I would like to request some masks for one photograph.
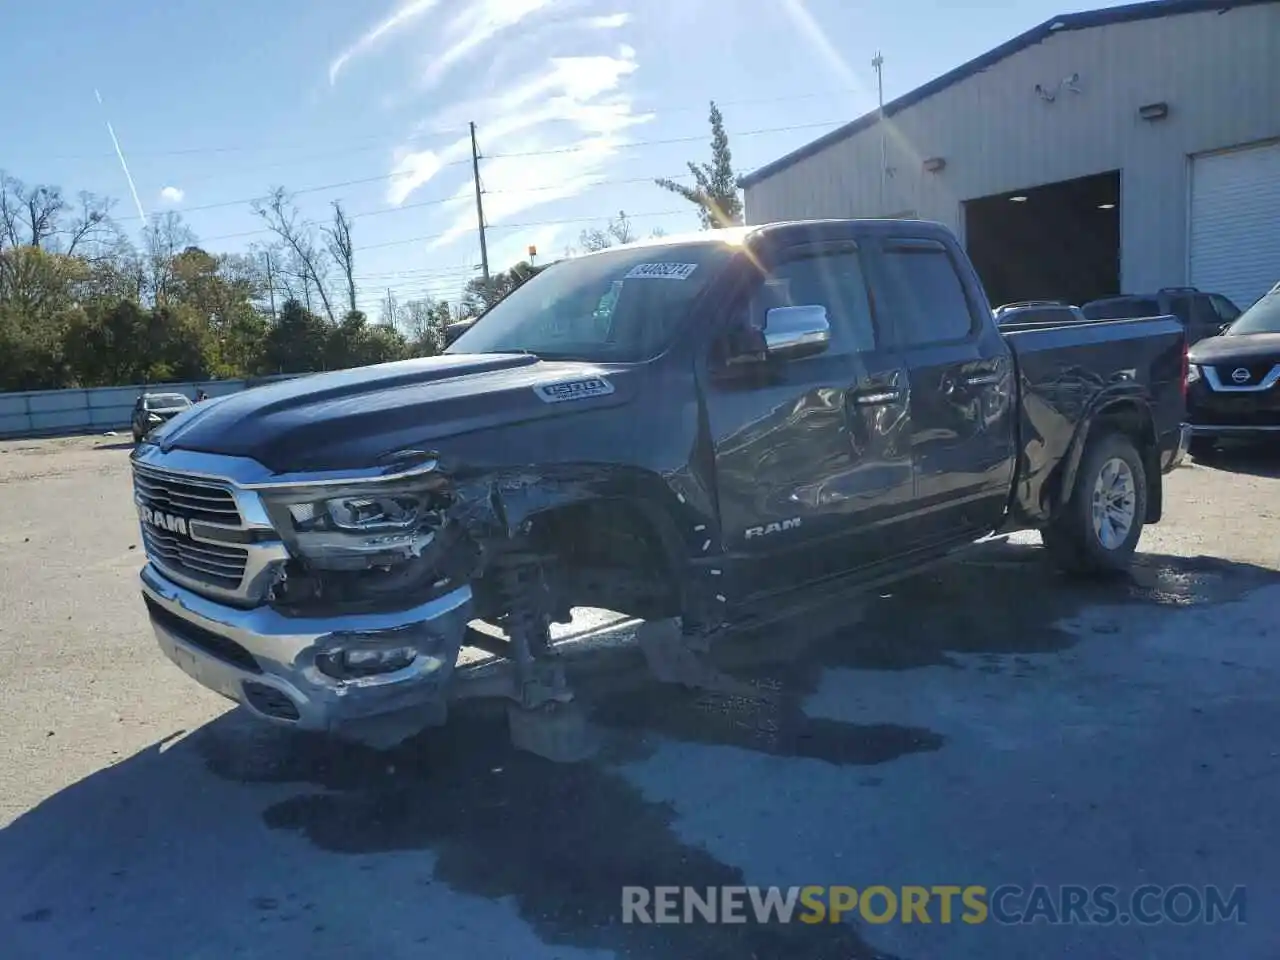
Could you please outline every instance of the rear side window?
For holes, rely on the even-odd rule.
[[[882,289],[876,290],[878,307],[895,327],[897,344],[905,347],[963,340],[969,336],[975,324],[964,288],[951,256],[942,244],[931,241],[890,241],[886,242],[881,255]]]

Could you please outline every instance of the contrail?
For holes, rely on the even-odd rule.
[[[107,129],[112,141],[126,179],[139,216],[143,226],[146,227],[146,216],[133,180],[119,142],[111,123],[105,116],[104,108],[104,117]],[[99,105],[103,107],[103,101],[100,93],[96,88],[94,92]]]

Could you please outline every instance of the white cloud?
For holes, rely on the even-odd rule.
[[[163,202],[173,204],[181,203],[185,196],[185,191],[180,188],[173,186],[165,186],[160,192],[160,198]]]
[[[370,29],[332,60],[329,67],[329,75],[330,85],[335,84],[340,71],[354,58],[367,52],[378,43],[429,11],[436,6],[438,0],[410,0],[390,15]]]
[[[471,180],[469,122],[475,121],[482,153],[481,172],[486,220],[493,227],[540,218],[520,214],[577,195],[607,179],[618,151],[630,142],[632,128],[654,118],[635,111],[631,87],[638,65],[636,49],[611,40],[612,53],[585,48],[580,55],[547,57],[546,52],[565,49],[565,32],[578,34],[575,44],[626,26],[632,18],[626,12],[564,18],[568,2],[547,0],[451,0],[450,18],[431,33],[422,30],[423,59],[418,82],[405,90],[413,97],[429,96],[446,105],[420,121],[391,157],[385,200],[393,206],[404,205],[428,184],[443,181],[444,202],[431,208],[437,237],[430,248],[443,248],[475,233],[474,186]],[[519,237],[540,236],[540,241],[510,240],[518,255],[530,241],[549,248],[560,228],[537,223],[519,231]],[[372,31],[357,43],[367,46],[385,35]],[[495,241],[501,245],[510,234],[495,228]]]
[[[484,102],[493,118],[480,126],[488,156],[482,167],[487,223],[497,226],[515,214],[581,193],[606,178],[610,160],[627,142],[627,130],[653,117],[634,113],[630,97],[622,93],[619,86],[637,68],[634,58],[595,56],[552,59],[542,73],[524,78],[505,93]],[[474,228],[474,217],[461,210],[453,223],[432,246],[443,248]],[[576,134],[566,143],[562,132],[554,141],[540,132],[551,125],[571,128]],[[465,196],[472,186],[464,182],[456,196]],[[461,107],[472,111],[474,103]]]
[[[434,87],[457,63],[461,62],[502,31],[519,23],[550,4],[551,0],[471,0],[472,5],[467,6],[445,29],[451,45],[441,53],[432,55],[423,76],[423,85],[428,88]]]
[[[595,16],[586,18],[585,25],[594,29],[618,29],[630,22],[631,14],[624,12],[609,15]]]

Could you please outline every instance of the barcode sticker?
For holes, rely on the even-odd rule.
[[[697,264],[683,263],[647,263],[636,265],[625,275],[624,279],[647,278],[686,280],[697,269]]]

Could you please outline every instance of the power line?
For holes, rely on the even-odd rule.
[[[292,197],[349,187],[389,181],[407,175],[400,170],[385,174],[296,189],[287,191]],[[838,126],[848,121],[833,120],[819,123],[799,124],[729,133],[730,138]],[[184,214],[245,205],[268,199],[269,193],[190,207],[171,208],[177,213]],[[591,148],[579,146],[518,153],[490,155],[485,159],[523,158],[541,156],[553,156],[582,151]],[[710,139],[710,134],[665,140],[635,141],[618,146],[619,151],[624,149],[700,141]],[[459,166],[472,163],[470,158],[442,164],[442,167]],[[417,205],[426,205],[449,202],[454,196],[423,202]],[[114,218],[120,221],[130,221],[139,219],[136,215]],[[652,178],[647,177],[625,182],[641,182]],[[405,205],[398,208],[391,208],[385,212],[409,207]],[[681,174],[671,179],[689,176]],[[373,212],[360,215],[369,216]]]
[[[257,144],[219,145],[175,148],[153,151],[131,151],[131,155],[138,158],[149,157],[157,158],[214,154],[286,151],[303,149],[303,144],[261,143]],[[721,107],[769,104],[807,100],[833,99],[860,94],[861,90],[838,89],[781,96],[722,100],[713,97],[704,99],[706,103],[713,99]],[[636,106],[645,110],[659,112],[663,115],[676,113],[701,112],[707,109],[704,105],[692,106],[687,104],[675,106],[648,105],[637,101]],[[353,135],[343,138],[348,142],[369,142],[401,139],[401,135],[393,131]],[[114,158],[113,154],[91,153],[87,154],[61,154],[48,157],[48,161],[95,160]],[[465,137],[468,131],[465,127],[438,127],[425,132],[429,135],[440,137],[454,135]],[[326,153],[313,158],[333,158],[364,152],[374,147]]]

